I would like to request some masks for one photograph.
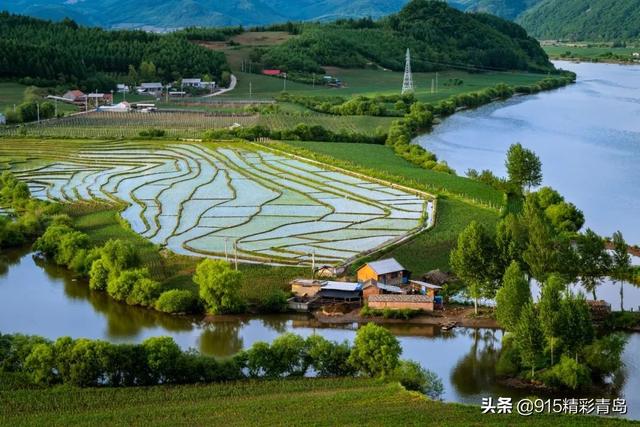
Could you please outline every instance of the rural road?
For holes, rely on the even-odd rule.
[[[237,80],[236,76],[232,74],[230,77],[230,84],[228,88],[222,89],[219,91],[212,94],[206,95],[202,97],[205,98],[217,96],[230,91],[234,90],[237,84]]]

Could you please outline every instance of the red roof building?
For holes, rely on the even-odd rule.
[[[283,73],[281,72],[283,71],[276,69],[266,69],[261,71],[263,75],[274,76],[278,76]]]

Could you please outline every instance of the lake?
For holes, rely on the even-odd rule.
[[[429,134],[417,137],[417,143],[436,154],[462,175],[470,168],[479,170],[488,169],[503,177],[506,173],[504,162],[506,151],[511,144],[519,142],[539,155],[543,164],[544,184],[556,189],[585,213],[586,225],[601,235],[609,236],[619,229],[630,244],[640,244],[640,115],[640,66],[560,62],[555,63],[557,67],[576,72],[578,76],[576,84],[548,92],[514,98],[456,114],[446,119]]]
[[[258,341],[270,341],[285,332],[292,332],[305,337],[315,333],[336,341],[353,340],[358,324],[336,327],[320,324],[306,315],[238,316],[227,316],[213,323],[203,323],[201,317],[176,317],[116,302],[103,293],[91,292],[85,282],[75,280],[66,270],[51,265],[24,249],[1,252],[0,257],[0,332],[34,334],[54,339],[61,336],[82,337],[105,340],[117,343],[135,343],[152,336],[171,336],[183,349],[194,348],[205,354],[222,357],[232,355]],[[479,404],[483,397],[494,396],[524,397],[530,394],[500,387],[495,381],[495,366],[499,353],[502,334],[501,330],[459,328],[449,332],[442,332],[439,327],[427,325],[393,325],[388,328],[398,337],[403,349],[403,358],[414,360],[438,374],[444,385],[444,400]],[[640,396],[637,392],[640,388],[640,334],[631,334],[623,357],[626,368],[615,377],[616,388],[610,396],[622,396],[629,401],[629,417],[640,419]]]

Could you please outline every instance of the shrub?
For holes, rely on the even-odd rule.
[[[161,292],[161,287],[159,283],[147,277],[142,277],[137,280],[134,285],[126,300],[127,304],[134,305],[153,306]]]
[[[433,399],[440,399],[444,390],[442,382],[435,373],[421,367],[417,362],[408,360],[402,360],[393,372],[391,378],[399,382],[408,390],[421,392]]]
[[[110,276],[107,287],[107,291],[112,298],[121,301],[125,301],[133,291],[138,281],[148,278],[148,271],[143,269],[137,269],[133,270],[124,270],[119,274]]]
[[[185,290],[173,289],[164,292],[160,295],[155,304],[155,308],[160,311],[167,313],[189,313],[197,311],[198,305],[198,299],[191,291]]]
[[[543,378],[545,382],[558,386],[563,386],[574,390],[591,384],[590,370],[587,366],[578,362],[573,358],[563,355],[562,356],[560,362],[544,373]]]
[[[288,306],[288,294],[284,291],[280,289],[275,289],[268,294],[259,304],[260,311],[270,313],[280,313],[286,311]]]
[[[107,286],[109,278],[109,271],[105,265],[104,261],[101,259],[97,259],[92,265],[91,269],[89,273],[89,285],[90,289],[97,291],[103,291],[107,290]]]
[[[238,312],[244,310],[244,302],[239,295],[240,287],[240,273],[232,269],[230,263],[220,260],[204,259],[197,267],[194,275],[193,280],[199,287],[200,296],[209,311],[214,314]]]
[[[339,343],[326,340],[323,336],[313,335],[306,339],[307,355],[309,363],[313,367],[317,375],[322,377],[343,376],[349,376],[354,374],[354,369],[348,361],[351,350],[349,343],[346,341]]]

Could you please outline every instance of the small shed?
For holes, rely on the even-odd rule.
[[[383,294],[381,295],[373,295],[368,298],[367,303],[370,308],[380,310],[389,309],[396,310],[407,309],[411,310],[434,311],[434,300],[424,295]]]
[[[78,90],[71,90],[66,92],[63,96],[63,98],[71,102],[78,103],[82,102],[83,103],[86,101],[87,97],[82,91]]]
[[[346,302],[360,301],[362,294],[362,288],[359,283],[347,282],[327,281],[322,283],[322,288],[318,294],[323,300],[338,301],[348,301]]]
[[[282,71],[278,69],[265,69],[261,71],[263,75],[272,76],[278,76],[282,74]]]
[[[300,297],[310,297],[314,296],[321,290],[322,286],[322,282],[317,280],[307,279],[296,279],[290,282],[291,287],[291,291],[295,296]]]
[[[423,281],[411,280],[410,282],[409,289],[413,292],[411,293],[416,293],[429,296],[434,299],[437,294],[443,287],[436,285]]]
[[[431,284],[439,286],[443,286],[454,281],[455,281],[455,277],[452,275],[444,272],[439,269],[435,269],[437,270],[432,270],[427,273],[423,275],[422,280]]]
[[[393,258],[371,262],[364,265],[357,270],[357,276],[358,282],[363,283],[373,279],[380,283],[390,285],[404,285],[408,283],[410,275],[410,272],[403,267],[398,261]]]

